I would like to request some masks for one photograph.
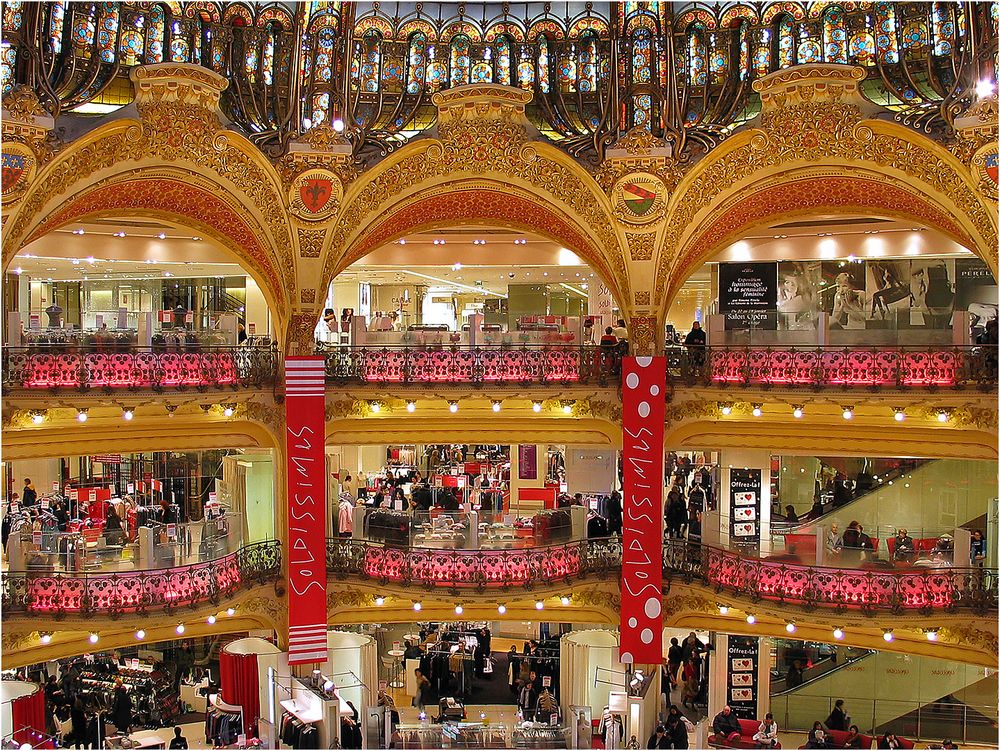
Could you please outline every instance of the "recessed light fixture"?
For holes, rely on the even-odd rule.
[[[762,404],[753,404],[752,413],[754,417],[758,417],[762,416]]]
[[[507,608],[506,605],[502,604],[498,604],[497,609],[498,613],[501,615],[505,614],[507,612]]]
[[[95,632],[91,632],[88,638],[88,639],[91,644],[95,644],[97,643],[99,639],[99,635]]]
[[[88,408],[80,408],[77,412],[77,419],[79,422],[83,422],[87,421],[88,417]]]
[[[938,422],[945,423],[950,419],[950,415],[949,411],[943,409],[938,411],[937,418]]]
[[[883,629],[883,637],[884,641],[888,642],[892,642],[894,639],[893,629]]]
[[[751,625],[755,624],[756,622],[756,617],[752,614],[747,614],[746,618],[746,622]]]
[[[851,420],[854,415],[853,410],[853,406],[844,406],[842,414],[843,419],[847,420]]]
[[[722,615],[727,615],[729,611],[729,607],[722,604],[719,604],[718,607],[719,613]]]
[[[729,403],[720,403],[720,411],[722,415],[727,416],[731,414],[732,410],[732,405]]]
[[[905,408],[901,407],[893,407],[895,421],[900,422],[904,421],[906,418],[905,412]]]
[[[542,610],[544,607],[544,603],[542,600],[538,600],[535,602],[535,606],[536,610]]]
[[[375,605],[380,607],[384,605],[386,599],[382,596],[376,596],[374,600]]]
[[[838,628],[834,628],[833,633],[834,638],[840,640],[844,638],[844,632],[841,628],[837,627]]]
[[[217,621],[217,619],[215,615],[209,615],[206,620],[206,621],[209,625],[214,625]]]
[[[146,633],[143,629],[140,629],[135,632],[135,637],[137,640],[141,640],[145,639]]]
[[[542,402],[536,399],[533,403],[532,408],[535,413],[541,412],[542,408]]]
[[[492,400],[492,412],[500,412],[501,410],[502,400]]]
[[[418,612],[422,610],[422,603],[418,601],[413,603],[413,610]]]
[[[123,408],[123,419],[127,421],[131,421],[134,417],[134,410],[131,408]]]
[[[408,400],[406,403],[406,408],[409,413],[415,412],[416,406],[416,402],[412,400]]]
[[[165,233],[162,232],[157,235],[158,240],[159,239],[162,240],[166,239],[166,237]]]
[[[796,625],[792,622],[787,622],[785,628],[786,632],[790,633],[794,633],[796,629]]]
[[[461,604],[457,604],[454,609],[455,614],[457,615],[461,615],[464,613],[464,609],[462,605]]]
[[[804,414],[804,408],[800,405],[795,405],[793,408],[793,416],[796,418],[802,418]]]
[[[452,413],[457,413],[459,406],[457,400],[449,400],[449,411]]]
[[[178,624],[175,629],[176,633],[179,635],[183,634],[185,632],[186,628],[184,624]]]

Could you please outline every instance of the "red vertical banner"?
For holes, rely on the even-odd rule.
[[[625,357],[622,362],[623,438],[623,496],[622,567],[620,638],[620,660],[624,663],[660,663],[662,659],[662,538],[664,463],[665,357]]]
[[[327,657],[327,624],[325,546],[326,485],[325,478],[325,370],[323,357],[289,357],[285,359],[286,435],[288,518],[288,548],[289,664],[324,662]]]

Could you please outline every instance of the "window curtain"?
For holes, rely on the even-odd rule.
[[[221,698],[225,703],[242,707],[244,730],[248,737],[257,737],[257,722],[260,710],[259,672],[256,654],[230,654],[224,648],[220,655],[220,672]]]

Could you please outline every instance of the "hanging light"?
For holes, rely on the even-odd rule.
[[[853,410],[853,406],[844,406],[842,414],[844,420],[848,420],[852,419],[854,415]]]
[[[457,413],[459,406],[458,401],[454,400],[449,400],[449,411],[452,413]]]
[[[756,622],[756,617],[752,614],[747,614],[746,618],[746,622],[751,625],[755,624]]]
[[[135,637],[137,640],[141,640],[145,639],[146,633],[143,629],[140,629],[135,632]]]
[[[844,638],[844,632],[841,628],[837,627],[833,629],[833,638],[840,640]]]
[[[416,406],[416,402],[412,400],[408,400],[406,403],[406,408],[409,413],[415,412]]]
[[[422,606],[421,602],[418,601],[413,603],[413,610],[418,612],[422,610]]]
[[[77,415],[76,417],[79,422],[86,422],[88,418],[88,408],[81,408],[77,410]]]
[[[502,400],[492,400],[492,411],[496,413],[500,412],[502,403]]]
[[[796,418],[802,418],[804,414],[804,408],[800,405],[795,405],[793,409],[793,416]]]
[[[533,403],[532,408],[535,413],[541,412],[542,408],[542,401],[536,400]]]
[[[507,612],[507,608],[506,605],[502,604],[498,604],[497,609],[498,613],[501,615],[505,614]]]
[[[752,413],[754,417],[761,417],[763,413],[761,404],[752,404]]]

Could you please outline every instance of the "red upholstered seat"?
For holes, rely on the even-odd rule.
[[[830,744],[829,748],[846,748],[845,742],[848,734],[847,731],[831,730],[827,730],[826,733],[829,739]],[[861,749],[871,749],[875,741],[874,736],[861,734]],[[798,748],[802,749],[808,748],[804,745]],[[913,748],[912,745],[907,748]]]
[[[729,742],[721,738],[716,738],[715,734],[708,735],[708,742],[710,746],[718,748],[729,748],[752,749],[756,747],[756,743],[752,737],[757,733],[760,726],[760,721],[755,719],[745,719],[739,718],[738,720],[741,730],[741,735],[739,739],[733,742]],[[781,749],[780,743],[773,748]]]

